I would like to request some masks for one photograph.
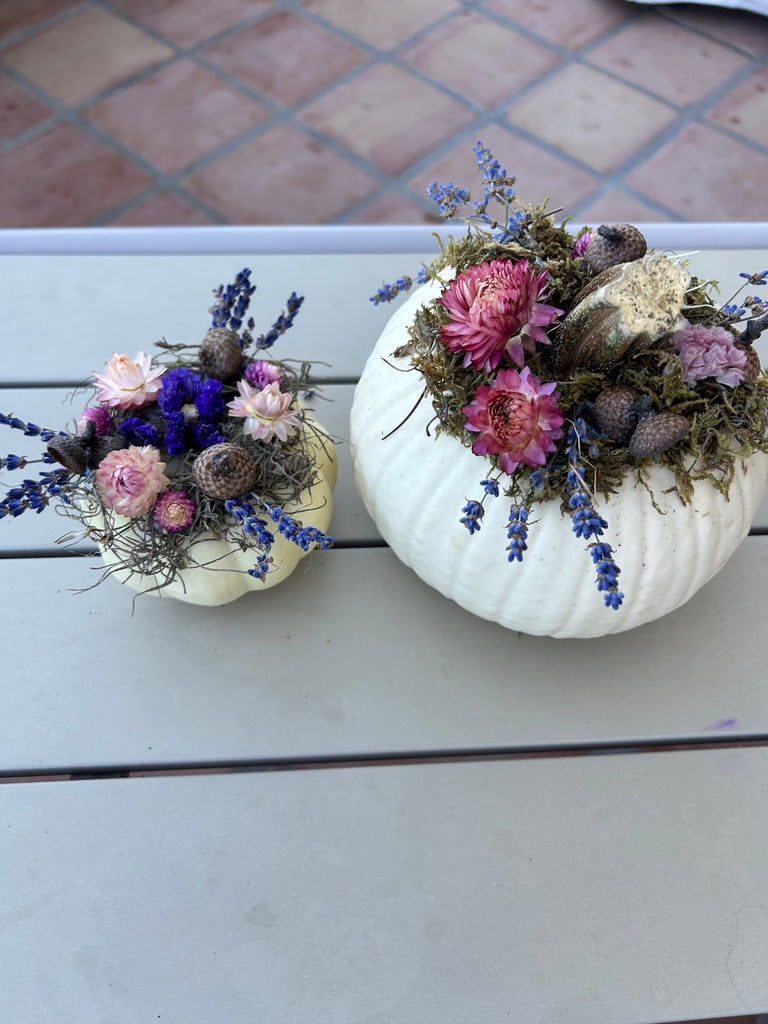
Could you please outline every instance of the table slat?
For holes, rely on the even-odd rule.
[[[98,566],[89,559],[7,559],[2,563],[4,644],[0,653],[0,766],[8,772],[72,767],[176,764],[496,748],[670,741],[768,735],[768,688],[762,644],[768,537],[748,538],[720,575],[677,612],[625,634],[586,641],[530,637],[476,618],[425,585],[387,549],[338,550],[309,556],[289,579],[270,592],[250,594],[223,608],[206,609],[151,597],[140,598],[131,617],[132,592],[110,580],[83,595],[67,592],[98,580]],[[596,614],[615,614],[598,603]]]
[[[2,1017],[8,1021],[77,1020],[79,1024],[103,1024],[104,1020],[161,1021],[165,1024],[254,1024],[414,1024],[532,1024],[636,1024],[763,1011],[768,1002],[768,817],[754,813],[764,803],[768,750],[750,749],[477,764],[430,765],[152,779],[25,784],[0,787],[4,982],[0,990]]]

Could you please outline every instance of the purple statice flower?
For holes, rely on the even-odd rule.
[[[672,337],[672,345],[682,361],[684,382],[690,387],[694,387],[697,382],[711,377],[725,386],[734,387],[742,381],[747,358],[746,353],[735,344],[733,335],[727,329],[717,326],[709,328],[699,324],[686,323],[686,326]]]
[[[218,442],[224,437],[215,430],[215,425],[225,408],[225,402],[221,396],[222,382],[214,378],[203,379],[201,375],[185,368],[175,368],[168,371],[163,378],[163,386],[158,396],[158,404],[166,419],[167,428],[163,438],[163,443],[170,454],[180,454],[192,447],[202,448]],[[191,409],[193,415],[187,416]]]
[[[203,383],[202,376],[188,369],[179,367],[168,370],[162,380],[162,386],[157,399],[158,405],[166,418],[170,413],[180,411],[184,405],[194,403]]]
[[[273,383],[281,384],[283,379],[278,367],[274,364],[265,360],[256,360],[248,364],[245,370],[245,377],[249,382],[260,390],[262,390],[270,384]]]
[[[158,447],[160,439],[159,432],[156,427],[138,417],[128,417],[121,422],[118,428],[119,433],[123,435],[130,445]]]
[[[94,423],[95,436],[103,436],[112,432],[112,423],[109,408],[104,405],[86,407],[83,411],[78,422],[78,434],[85,434],[88,428],[89,423]]]

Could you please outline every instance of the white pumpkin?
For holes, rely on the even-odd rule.
[[[646,475],[663,515],[654,509],[646,490],[629,478],[609,501],[596,500],[596,509],[609,524],[603,539],[613,547],[624,602],[619,609],[606,608],[596,585],[596,573],[585,542],[574,535],[570,518],[561,514],[558,501],[534,505],[530,516],[528,543],[522,562],[508,562],[506,530],[510,501],[502,496],[486,499],[482,529],[471,536],[459,520],[465,500],[483,497],[479,481],[487,475],[489,463],[448,435],[428,436],[426,428],[435,415],[426,397],[409,417],[423,389],[420,375],[409,368],[409,357],[395,359],[393,352],[408,341],[407,327],[420,307],[439,295],[441,288],[433,282],[417,290],[391,317],[368,361],[356,390],[351,417],[351,437],[356,486],[381,534],[398,557],[429,584],[471,612],[517,631],[560,637],[592,637],[623,631],[653,620],[683,604],[722,567],[748,531],[768,478],[768,457],[759,452],[738,467],[727,500],[708,480],[697,482],[690,506],[665,492],[675,480],[665,467],[652,467]]]
[[[246,572],[255,566],[254,552],[248,548],[244,551],[211,535],[201,535],[189,548],[191,565],[180,572],[177,579],[157,590],[160,578],[133,573],[117,567],[119,560],[107,546],[100,545],[101,555],[113,578],[140,593],[149,593],[162,598],[173,598],[198,605],[215,606],[226,604],[250,590],[258,591],[271,588],[289,576],[307,552],[275,532],[275,539],[270,552],[273,563],[263,581],[251,576]],[[299,436],[303,445],[313,450],[317,468],[315,481],[294,500],[281,507],[293,517],[300,520],[304,526],[327,532],[332,512],[332,492],[337,480],[337,458],[335,446],[326,431],[314,420],[306,418]],[[115,517],[120,526],[128,521],[121,517]]]

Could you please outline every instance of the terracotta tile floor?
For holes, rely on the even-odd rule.
[[[433,179],[477,185],[471,146],[480,137],[517,179],[521,196],[535,201],[548,197],[576,220],[768,220],[768,17],[694,4],[641,5],[625,0],[389,0],[383,5],[340,0],[10,0],[0,4],[0,227],[239,223],[414,223],[435,219],[424,189]]]

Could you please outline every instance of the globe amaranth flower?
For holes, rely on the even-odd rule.
[[[727,329],[717,326],[709,328],[702,325],[687,322],[683,329],[677,332],[671,339],[673,347],[680,357],[683,367],[684,382],[690,387],[694,387],[697,382],[706,378],[712,378],[723,384],[733,388],[742,381],[748,354],[736,346],[733,335]]]
[[[264,388],[271,383],[277,383],[279,386],[282,382],[282,376],[277,366],[269,361],[261,360],[255,360],[246,367],[244,375],[248,382],[260,390]]]
[[[153,510],[153,518],[158,527],[167,532],[179,532],[188,528],[193,522],[196,509],[196,504],[184,491],[168,490],[159,495]]]
[[[476,455],[499,454],[499,465],[503,472],[511,474],[522,464],[531,467],[544,465],[548,454],[556,450],[555,440],[562,437],[564,417],[557,405],[556,382],[542,384],[539,379],[531,374],[529,367],[524,367],[520,373],[513,369],[502,369],[490,386],[481,385],[476,388],[474,401],[461,410],[467,417],[465,429],[479,433],[471,448]]]
[[[440,329],[441,340],[449,352],[465,353],[464,365],[489,372],[497,367],[504,356],[519,366],[523,365],[525,351],[533,351],[535,343],[550,344],[543,327],[552,323],[562,311],[538,300],[546,298],[546,271],[539,272],[525,260],[494,260],[469,267],[457,276],[443,292],[439,301],[452,319]]]
[[[112,421],[108,406],[98,406],[88,407],[82,412],[78,422],[78,434],[86,434],[89,423],[94,423],[95,436],[103,436],[112,432]]]
[[[101,462],[95,474],[95,485],[105,505],[121,515],[131,517],[142,517],[154,506],[158,495],[169,487],[170,481],[163,473],[166,464],[160,461],[158,450],[150,446],[131,446],[110,452]]]
[[[165,373],[167,368],[163,366],[151,367],[151,356],[140,350],[132,361],[127,355],[114,353],[101,373],[93,372],[98,385],[97,396],[98,400],[110,407],[124,410],[140,407],[155,401],[162,385],[159,378]]]
[[[226,404],[231,416],[244,417],[243,432],[250,435],[253,439],[267,441],[276,436],[280,441],[285,441],[296,433],[300,423],[296,413],[290,408],[294,396],[289,393],[283,394],[275,381],[259,391],[252,389],[246,380],[240,380],[237,385],[241,396]]]

